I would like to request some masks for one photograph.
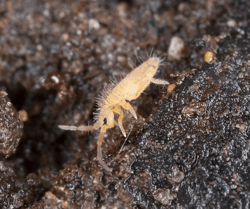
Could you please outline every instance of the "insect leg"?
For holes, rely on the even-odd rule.
[[[126,137],[126,133],[123,127],[122,122],[123,116],[123,112],[121,108],[117,105],[111,110],[114,112],[118,114],[119,114],[118,123],[119,126],[121,130],[123,135],[125,136],[123,137]]]
[[[101,147],[104,134],[106,131],[106,126],[103,126],[101,130],[97,144],[97,159],[104,169],[105,169],[109,172],[111,172],[110,168],[108,167],[102,159],[102,156]]]
[[[169,82],[164,80],[159,79],[155,79],[153,78],[152,77],[151,82],[156,84],[165,85],[169,84]]]
[[[129,103],[125,101],[120,105],[126,110],[127,110],[133,115],[136,120],[137,118],[137,116],[133,108],[130,104],[131,103]]]
[[[93,126],[86,126],[80,125],[82,126],[76,126],[60,125],[58,126],[59,128],[64,130],[79,131],[89,131],[94,130],[100,128],[100,126],[98,122],[97,124],[96,124]]]

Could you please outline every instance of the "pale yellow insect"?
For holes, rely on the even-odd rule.
[[[60,129],[75,131],[75,130],[82,131],[88,131],[97,129],[101,128],[101,130],[97,144],[98,144],[97,151],[97,158],[100,163],[107,171],[111,171],[109,167],[105,163],[102,159],[102,155],[101,148],[103,137],[106,130],[114,127],[114,114],[119,114],[118,123],[122,133],[126,138],[126,133],[123,127],[122,123],[123,115],[123,111],[121,107],[128,111],[137,119],[136,113],[132,107],[127,101],[133,100],[139,97],[140,95],[151,82],[157,84],[170,84],[167,81],[153,78],[158,68],[161,63],[161,59],[157,57],[153,56],[136,68],[129,74],[118,83],[113,81],[110,86],[104,90],[99,98],[97,99],[98,103],[98,109],[95,115],[95,122],[94,126],[81,126],[77,127],[75,126],[59,125]]]

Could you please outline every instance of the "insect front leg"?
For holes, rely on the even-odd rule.
[[[169,82],[164,80],[158,79],[156,79],[152,78],[151,81],[152,83],[160,85],[165,85],[169,84]]]
[[[126,133],[123,127],[122,122],[123,116],[123,112],[121,108],[117,105],[111,110],[114,112],[118,114],[119,114],[118,123],[119,126],[121,130],[123,135],[125,136],[123,137],[126,137]]]
[[[124,109],[129,111],[134,117],[136,120],[137,118],[137,117],[136,113],[133,108],[130,104],[131,103],[129,103],[124,100],[122,104],[121,105]]]

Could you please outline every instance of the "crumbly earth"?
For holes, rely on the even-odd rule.
[[[5,145],[0,151],[0,208],[29,208],[34,209],[47,208],[115,208],[119,209],[132,208],[249,208],[250,176],[249,145],[250,72],[249,1],[237,0],[214,1],[210,0],[157,0],[153,1],[135,0],[126,1],[110,0],[99,1],[29,0],[1,0],[0,8],[0,92],[7,92],[8,96],[1,96],[1,112],[6,111],[4,104],[8,102],[12,103],[10,115],[13,128],[5,121],[4,114],[0,115],[0,120],[6,122],[7,128],[18,130],[13,140],[6,138]],[[99,132],[88,133],[61,131],[57,125],[77,125],[93,123],[93,112],[96,107],[94,99],[108,82],[111,76],[119,77],[122,71],[129,74],[131,67],[139,65],[141,59],[145,61],[153,48],[157,55],[166,58],[165,63],[158,71],[156,77],[167,80],[173,84],[170,88],[152,85],[137,100],[130,102],[137,112],[138,121],[129,114],[125,114],[124,127],[129,135],[124,146],[125,140],[118,127],[108,130],[103,145],[103,159],[113,171],[108,174],[96,161],[96,143]],[[22,123],[16,111],[24,110],[28,113],[27,122]],[[178,51],[168,50],[170,44],[178,44]],[[214,55],[204,60],[204,56],[209,50]],[[179,38],[176,43],[171,42],[173,37]]]
[[[11,156],[16,150],[20,141],[21,137],[23,133],[23,122],[22,122],[18,113],[11,103],[8,97],[8,94],[4,91],[0,91],[0,153],[2,154],[7,158]]]

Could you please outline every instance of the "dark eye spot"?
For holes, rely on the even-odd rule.
[[[105,126],[107,123],[107,119],[105,117],[103,121],[104,123]]]

